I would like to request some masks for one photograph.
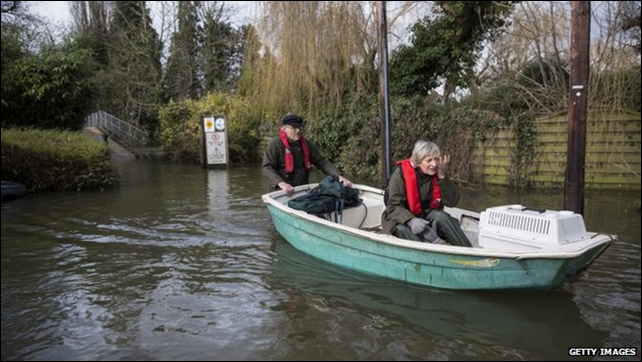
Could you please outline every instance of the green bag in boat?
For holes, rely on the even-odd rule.
[[[294,209],[305,211],[312,214],[325,214],[337,211],[337,214],[341,214],[344,208],[354,207],[360,204],[359,194],[359,190],[350,187],[346,187],[338,181],[338,177],[330,175],[320,182],[318,186],[313,189],[307,194],[288,201],[288,206]]]

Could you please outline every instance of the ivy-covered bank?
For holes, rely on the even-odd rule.
[[[392,154],[393,162],[409,157],[415,142],[419,139],[431,140],[438,144],[442,152],[450,154],[452,158],[449,173],[457,182],[467,184],[478,184],[484,181],[475,166],[479,161],[476,157],[478,149],[492,145],[500,131],[511,131],[515,138],[514,144],[519,145],[512,155],[511,170],[507,184],[514,186],[526,186],[529,161],[534,152],[534,140],[537,134],[533,118],[526,113],[522,113],[505,117],[494,111],[471,103],[452,104],[445,106],[425,97],[394,98],[391,105],[392,111]],[[371,99],[355,99],[334,111],[324,113],[310,130],[318,145],[342,166],[345,172],[357,179],[377,185],[381,182],[380,172],[381,127],[376,98]]]
[[[511,117],[503,117],[492,110],[484,109],[472,104],[458,104],[445,107],[425,97],[397,97],[392,102],[392,154],[394,162],[410,156],[415,140],[424,139],[435,141],[445,153],[449,153],[454,161],[449,172],[454,179],[462,183],[473,184],[481,182],[481,175],[474,172],[474,152],[476,148],[495,139],[495,135],[502,130],[513,130],[519,147],[513,156],[510,185],[524,186],[536,134],[533,119],[524,114]],[[201,100],[193,101],[171,102],[160,110],[160,139],[171,160],[181,162],[198,163],[200,155],[199,125],[204,115],[227,115],[231,164],[259,164],[265,142],[276,135],[282,115],[271,115],[262,117],[257,106],[239,97],[222,94],[211,94]],[[351,177],[364,183],[380,184],[380,142],[381,126],[376,95],[351,97],[336,107],[327,107],[317,114],[300,113],[306,120],[306,136],[314,140],[327,157],[335,162]]]
[[[515,187],[562,188],[566,162],[566,126],[565,111],[558,116],[537,117],[526,110],[508,111],[487,106],[480,102],[466,102],[443,105],[425,97],[397,97],[392,100],[392,156],[394,162],[410,156],[414,143],[419,139],[431,140],[452,157],[449,174],[459,183],[468,185],[495,184]],[[200,155],[199,125],[204,114],[222,114],[228,116],[231,164],[259,164],[267,141],[276,135],[282,115],[261,116],[259,107],[238,96],[215,94],[198,101],[172,102],[161,110],[161,141],[173,161],[198,163]],[[335,107],[327,107],[316,114],[299,113],[306,121],[305,136],[314,140],[318,147],[350,177],[362,183],[380,185],[381,124],[376,95],[351,97]],[[636,112],[590,112],[588,127],[586,188],[617,189],[640,189],[640,114]]]
[[[106,144],[94,140],[78,132],[46,130],[34,130],[2,129],[1,142],[1,179],[23,183],[31,191],[54,190],[88,190],[112,188],[119,184],[119,176],[117,168],[110,160],[109,149]]]

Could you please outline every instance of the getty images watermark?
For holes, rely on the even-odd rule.
[[[638,352],[636,347],[602,347],[598,348],[578,347],[573,347],[568,349],[568,355],[573,356],[637,356]]]

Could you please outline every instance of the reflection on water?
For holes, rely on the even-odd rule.
[[[209,209],[210,213],[215,213],[228,210],[229,209],[228,196],[230,194],[229,189],[228,170],[206,170],[207,180],[207,195],[209,203]]]
[[[598,345],[607,333],[595,331],[582,319],[571,295],[565,292],[546,294],[490,293],[455,292],[418,288],[374,277],[356,276],[352,272],[330,267],[301,253],[285,242],[276,240],[274,247],[276,252],[274,278],[285,291],[277,308],[285,311],[289,318],[282,328],[294,331],[281,342],[289,360],[302,359],[312,351],[331,359],[345,358],[344,350],[353,350],[354,355],[347,357],[359,360],[387,359],[392,348],[397,359],[423,360],[428,359],[566,359],[568,346]],[[329,338],[337,339],[335,348],[328,350],[322,343]],[[341,318],[328,318],[328,309],[340,312]],[[362,344],[365,348],[351,348]],[[318,322],[310,325],[310,319]],[[319,324],[326,326],[320,329]]]
[[[459,359],[567,359],[566,350],[572,346],[640,346],[640,211],[625,205],[640,199],[640,194],[602,193],[587,194],[587,228],[617,234],[622,237],[595,263],[589,274],[551,294],[489,293],[459,293],[419,288],[336,268],[295,251],[275,230],[260,197],[266,190],[259,167],[224,170],[204,170],[194,166],[134,162],[123,164],[122,188],[105,192],[35,194],[2,205],[2,360],[157,359],[253,360],[366,359],[392,360]],[[511,194],[506,190],[463,191],[462,206],[478,210],[496,204],[520,203],[535,207],[562,208],[560,194],[530,193]]]

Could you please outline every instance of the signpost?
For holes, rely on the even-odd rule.
[[[223,116],[210,116],[204,117],[203,124],[203,146],[204,162],[203,166],[206,168],[226,168],[229,161],[227,135],[227,119]]]

